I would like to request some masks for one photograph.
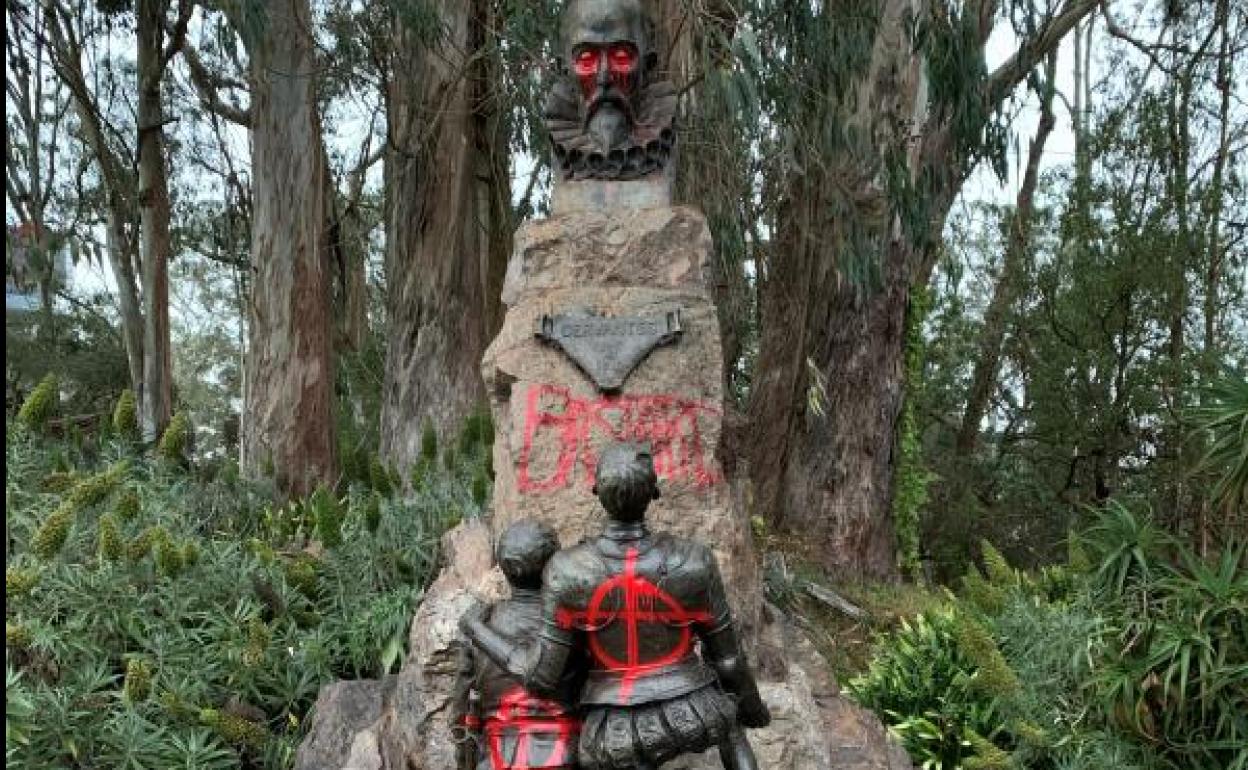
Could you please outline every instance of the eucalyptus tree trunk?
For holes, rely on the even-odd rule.
[[[911,0],[878,0],[820,8],[827,31],[821,45],[855,47],[820,59],[817,47],[797,51],[819,62],[806,70],[810,96],[790,128],[800,133],[769,259],[760,268],[762,335],[751,399],[750,466],[759,513],[813,543],[812,554],[826,569],[843,575],[894,578],[898,570],[892,509],[897,425],[904,394],[905,319],[912,289],[929,281],[946,215],[981,149],[978,142],[991,112],[1096,4],[1096,0],[1070,0],[998,69],[976,80],[931,84],[922,55],[910,35],[912,13],[928,6]],[[996,1],[961,3],[962,14],[946,32],[949,16],[935,18],[926,45],[939,38],[979,63],[998,14]],[[951,88],[972,84],[971,95]]]
[[[163,127],[165,118],[162,104],[161,87],[167,62],[164,49],[166,0],[138,0],[136,7],[138,88],[137,111],[138,137],[138,199],[140,222],[140,262],[142,266],[143,304],[143,386],[139,393],[139,416],[145,440],[153,441],[162,434],[172,415],[172,365],[169,312],[169,285],[168,268],[172,247],[170,232],[170,201],[164,152]]]
[[[254,33],[250,44],[253,202],[252,243],[253,282],[250,297],[249,347],[245,370],[247,383],[243,434],[243,464],[251,475],[271,476],[282,494],[302,497],[320,484],[333,484],[337,477],[337,463],[333,416],[334,374],[332,350],[333,324],[330,315],[332,272],[328,227],[327,175],[316,89],[316,61],[309,0],[275,0],[267,5],[263,29]]]
[[[491,4],[483,0],[438,0],[429,5],[439,23],[435,31],[419,30],[396,20],[394,67],[387,92],[390,146],[385,159],[386,189],[387,354],[381,421],[381,452],[389,464],[406,470],[419,457],[423,424],[430,423],[444,437],[486,399],[479,369],[484,350],[501,324],[501,286],[510,244],[509,194],[506,150],[499,133],[500,118],[490,100],[498,100],[490,75],[497,62],[489,41]]]

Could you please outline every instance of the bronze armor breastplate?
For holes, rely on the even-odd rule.
[[[714,673],[697,657],[694,623],[711,623],[710,610],[705,605],[705,574],[686,565],[681,552],[665,539],[644,539],[631,543],[618,543],[602,539],[595,544],[601,568],[591,592],[573,606],[559,607],[559,625],[584,631],[591,659],[589,676],[581,698],[582,704],[633,705],[678,697],[715,681]]]

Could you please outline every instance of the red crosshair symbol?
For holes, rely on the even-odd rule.
[[[707,611],[686,610],[678,601],[645,578],[636,574],[638,551],[634,548],[627,551],[624,572],[606,580],[597,587],[585,611],[559,610],[557,620],[563,628],[582,628],[588,632],[590,651],[601,668],[623,674],[620,692],[620,704],[628,704],[637,679],[649,672],[677,663],[689,653],[693,643],[693,632],[690,625],[695,622],[710,623],[711,617]],[[659,624],[679,628],[679,637],[671,649],[655,657],[643,660],[640,651],[640,625]],[[625,624],[626,657],[622,661],[605,649],[599,637],[601,631],[617,621]],[[602,606],[613,593],[617,596],[617,609],[605,610]]]
[[[569,763],[569,742],[579,729],[579,721],[568,716],[562,706],[554,702],[534,697],[520,686],[503,695],[498,710],[486,722],[485,730],[490,752],[491,767],[495,770],[539,770],[545,768],[559,768]],[[531,742],[534,735],[554,736],[555,740],[548,757],[531,765]],[[504,758],[503,743],[508,736],[516,737],[516,751],[510,763]]]

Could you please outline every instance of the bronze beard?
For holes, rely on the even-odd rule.
[[[548,95],[544,111],[544,121],[553,146],[553,165],[558,178],[569,180],[636,180],[664,169],[672,157],[676,142],[675,117],[678,104],[678,93],[671,81],[663,80],[648,83],[641,90],[638,110],[626,140],[614,146],[605,146],[599,136],[588,130],[584,115],[582,91],[576,77],[565,73],[556,82]]]

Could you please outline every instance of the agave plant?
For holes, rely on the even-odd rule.
[[[1121,502],[1114,500],[1096,514],[1095,523],[1082,533],[1082,541],[1094,564],[1093,582],[1108,597],[1121,598],[1134,588],[1147,587],[1157,576],[1158,565],[1164,562],[1164,555],[1175,547],[1175,542],[1169,534],[1153,523],[1150,516],[1137,514]]]
[[[1208,434],[1209,446],[1201,464],[1218,475],[1212,490],[1212,500],[1219,508],[1228,512],[1241,511],[1248,507],[1248,378],[1231,374],[1209,389],[1207,403],[1195,412],[1202,429]]]

